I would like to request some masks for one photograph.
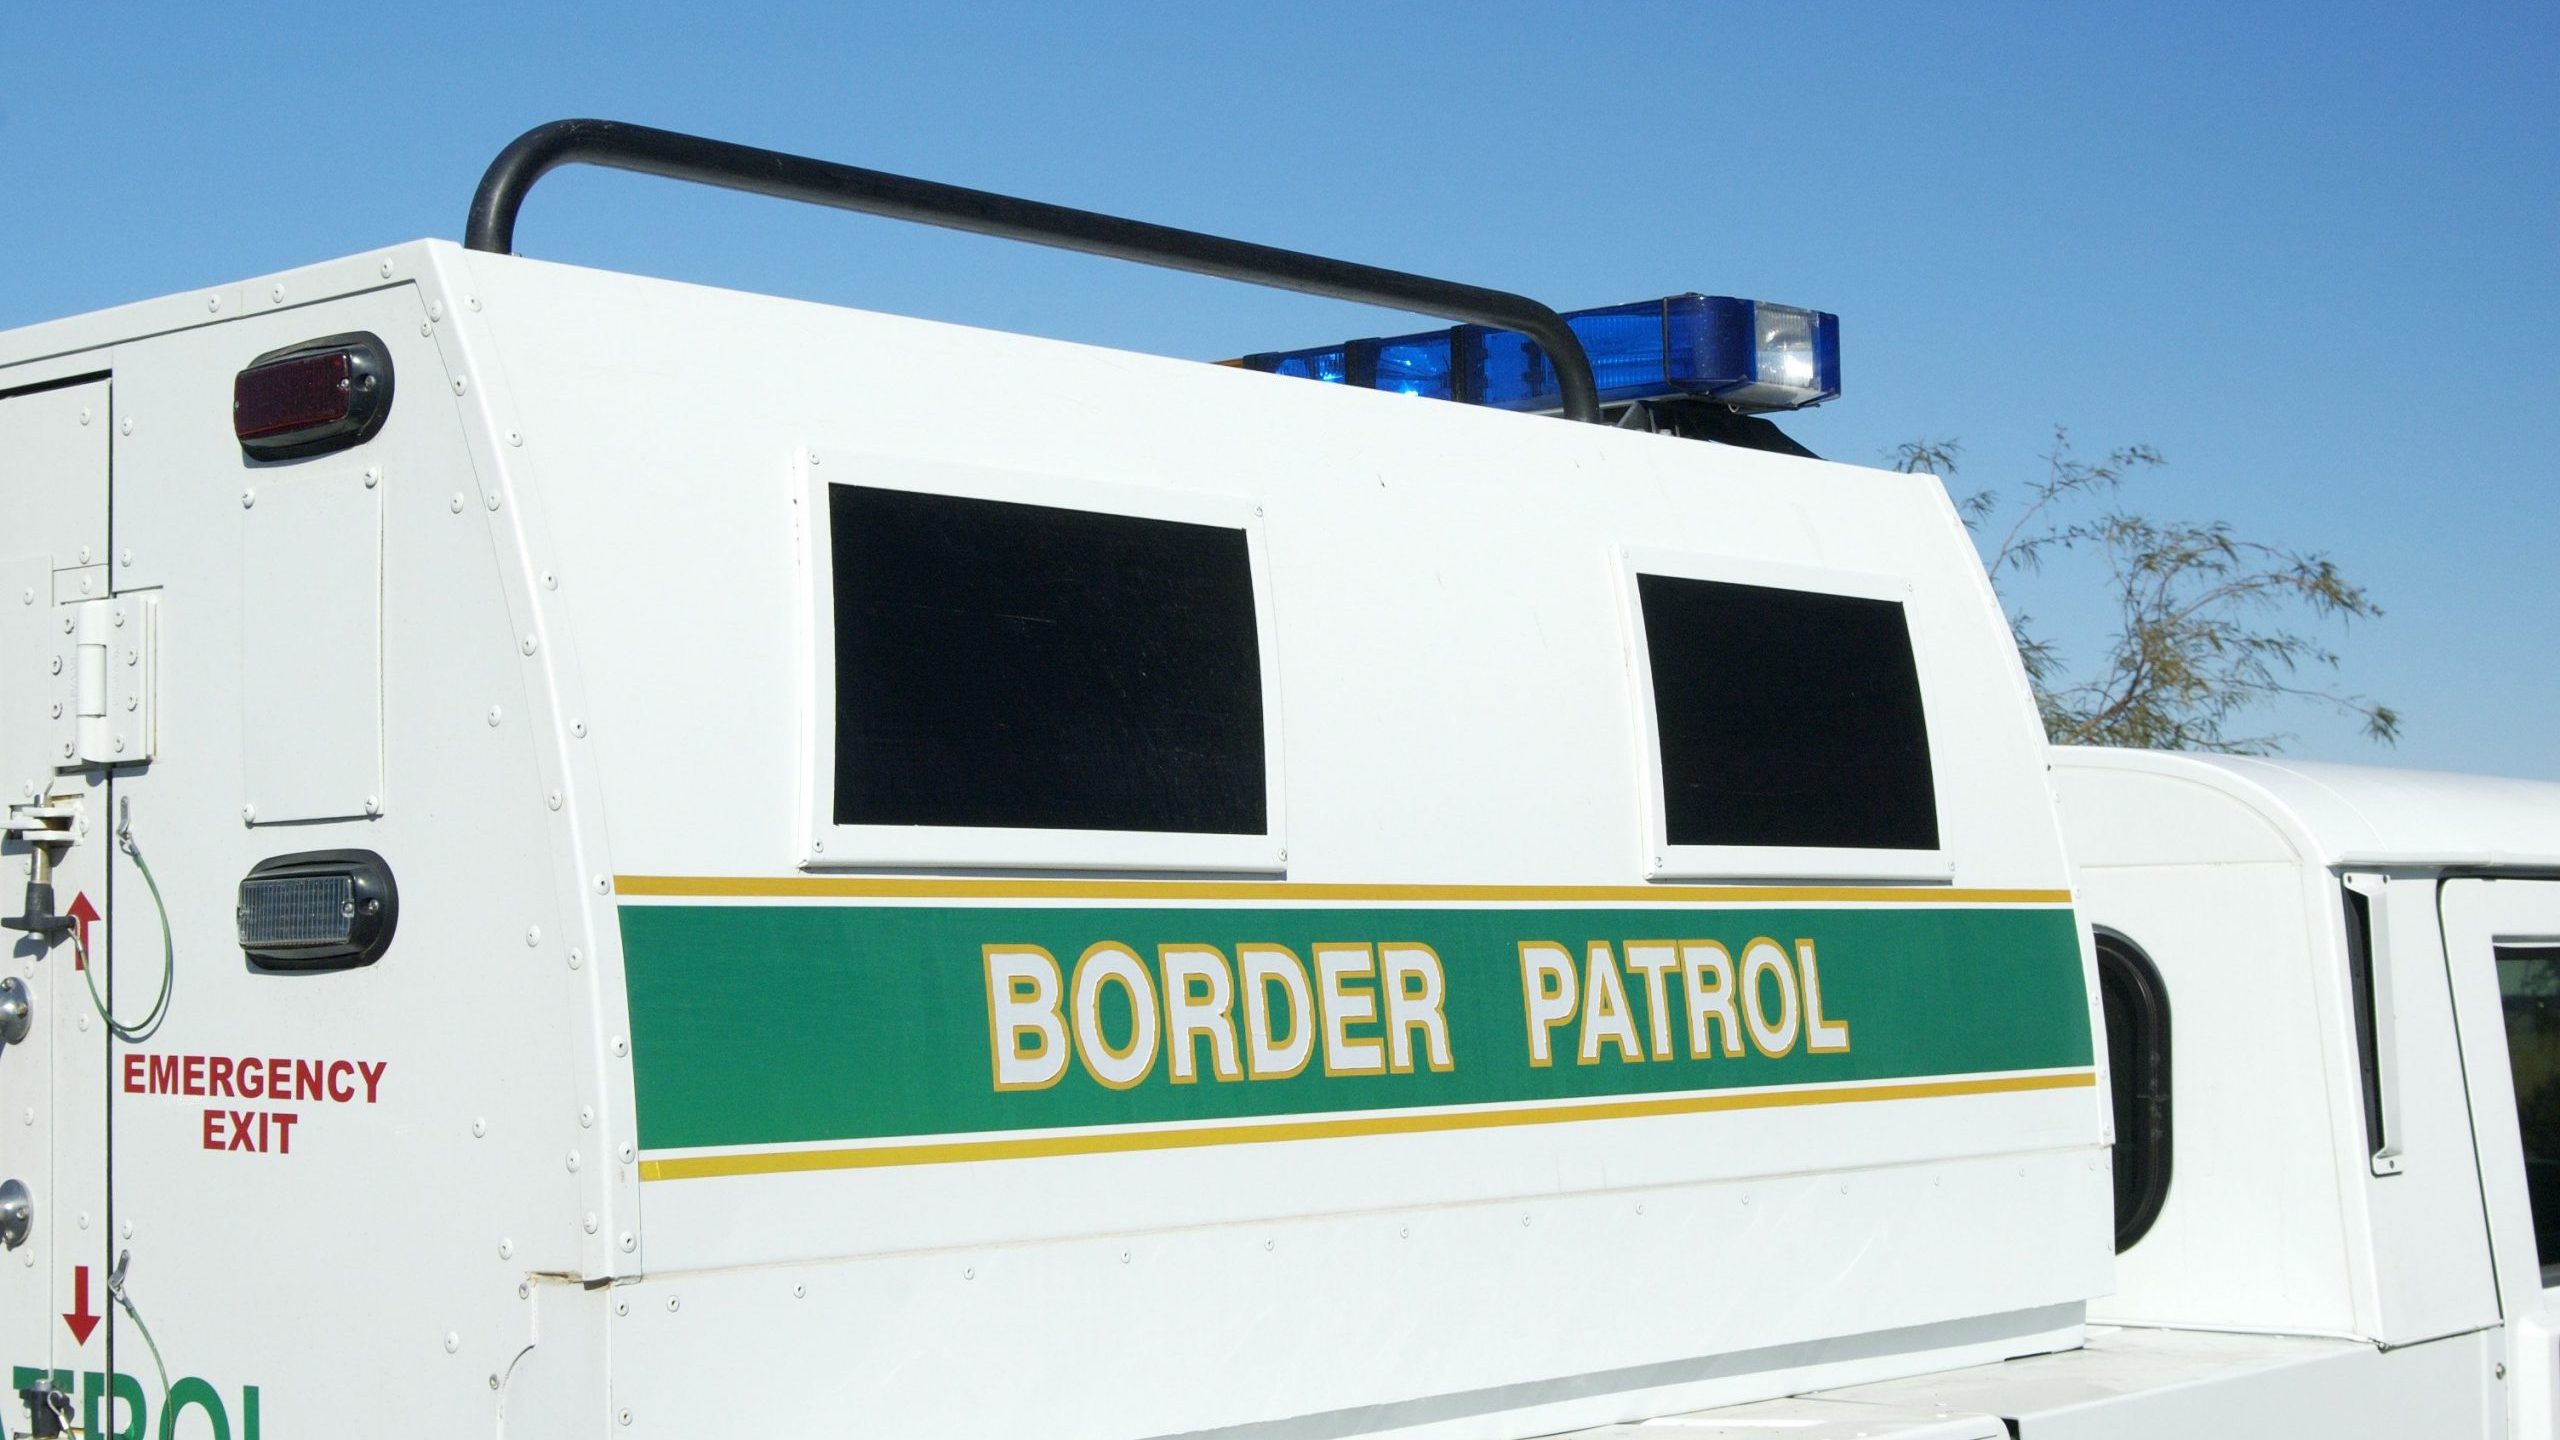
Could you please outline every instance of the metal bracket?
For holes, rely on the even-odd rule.
[[[80,602],[61,607],[67,622],[55,660],[55,750],[57,771],[145,763],[156,754],[156,695],[158,595],[143,593]]]

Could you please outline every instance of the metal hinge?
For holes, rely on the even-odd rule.
[[[158,595],[143,593],[83,601],[61,607],[63,624],[54,661],[54,750],[57,770],[144,763],[156,754],[156,691]]]

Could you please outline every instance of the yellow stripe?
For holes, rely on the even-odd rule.
[[[1450,1131],[1710,1113],[1742,1110],[2024,1092],[2094,1086],[2094,1070],[1858,1086],[1810,1086],[1752,1093],[1637,1098],[1545,1107],[1520,1107],[1403,1115],[1392,1114],[1245,1124],[794,1151],[676,1157],[642,1161],[639,1175],[647,1181],[971,1162]]]
[[[1211,882],[961,879],[809,876],[801,877],[623,875],[614,880],[621,894],[631,897],[945,899],[1326,901],[1330,902],[1623,903],[1735,903],[1854,902],[1894,904],[2069,905],[2072,893],[2062,889],[1960,889],[1922,887],[1787,887],[1675,885],[1641,886],[1367,885],[1255,881]]]

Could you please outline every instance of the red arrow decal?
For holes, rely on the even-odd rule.
[[[84,892],[78,892],[65,914],[77,921],[79,929],[79,946],[75,956],[75,969],[85,969],[85,958],[89,944],[91,924],[102,917]]]
[[[75,1311],[66,1313],[62,1317],[74,1336],[75,1345],[84,1345],[103,1317],[90,1309],[89,1266],[75,1266]]]

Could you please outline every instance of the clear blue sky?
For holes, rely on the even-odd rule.
[[[2560,279],[2560,11],[2551,6],[2271,5],[1120,5],[496,6],[79,7],[0,4],[0,328],[430,235],[456,237],[481,166],[514,133],[559,115],[620,117],[1514,289],[1568,309],[1694,289],[1817,306],[1843,315],[1846,395],[1790,427],[1821,454],[1869,462],[1910,436],[1961,437],[1968,485],[2024,481],[2057,423],[2091,451],[2144,440],[2173,462],[2127,498],[2142,508],[2334,555],[2389,611],[2337,639],[2345,682],[2406,712],[2404,743],[2382,752],[2315,710],[2270,717],[2307,755],[2560,777]],[[519,247],[546,257],[1201,358],[1423,327],[1406,317],[590,170],[550,181],[527,209]],[[2076,654],[2092,649],[2090,582],[2061,571],[2033,601]]]

